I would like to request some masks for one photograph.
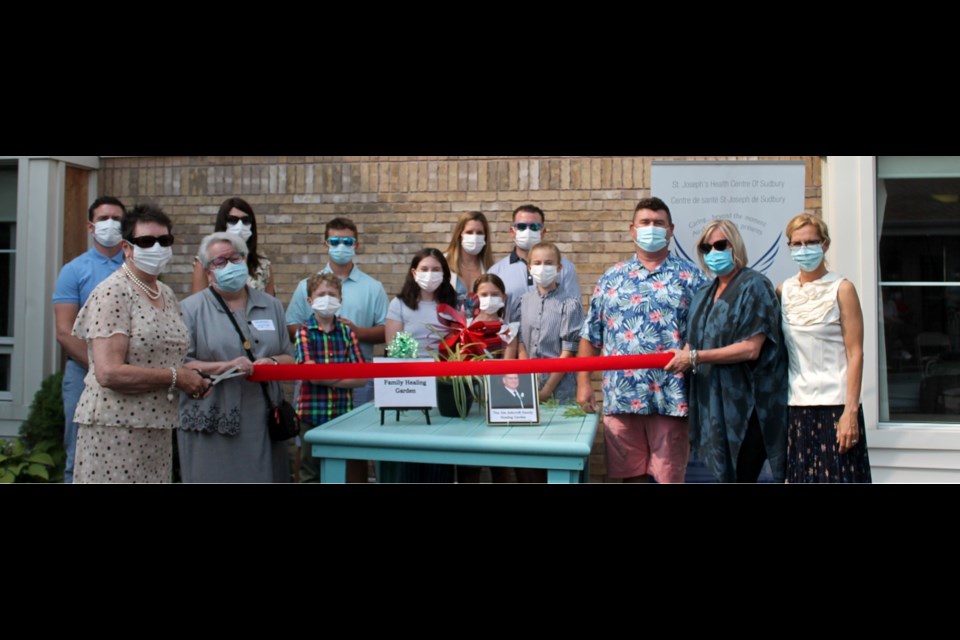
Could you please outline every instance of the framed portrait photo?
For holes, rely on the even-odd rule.
[[[539,424],[539,410],[538,391],[534,374],[505,374],[507,375],[485,376],[485,383],[487,403],[487,422],[491,425],[534,425]]]

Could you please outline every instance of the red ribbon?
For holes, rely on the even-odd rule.
[[[417,362],[401,361],[386,363],[340,364],[261,365],[255,367],[248,380],[257,382],[336,379],[467,376],[593,371],[647,369],[663,368],[674,356],[671,352],[659,354],[515,360],[454,361],[438,362]]]

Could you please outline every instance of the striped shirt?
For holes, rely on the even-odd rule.
[[[537,288],[523,295],[520,305],[520,329],[519,338],[530,359],[543,358],[559,358],[562,351],[577,352],[580,331],[584,318],[582,307],[579,299],[566,295],[558,287],[542,295]],[[566,373],[552,395],[561,402],[573,402],[576,397],[576,373]],[[538,374],[538,386],[542,389],[548,381],[550,374]]]
[[[350,328],[339,320],[335,320],[333,330],[328,333],[322,330],[315,315],[311,315],[307,322],[301,326],[297,335],[295,358],[297,363],[360,363],[364,362],[356,336]],[[298,411],[301,421],[316,427],[353,409],[352,389],[341,389],[318,384],[308,381],[303,381],[299,396]]]

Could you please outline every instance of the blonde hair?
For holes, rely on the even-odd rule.
[[[788,222],[785,232],[787,243],[791,242],[792,236],[798,230],[806,226],[811,225],[816,227],[822,240],[829,243],[830,239],[829,230],[827,224],[818,216],[808,213],[802,213],[797,215]]]
[[[446,251],[447,260],[451,270],[459,275],[459,266],[462,253],[461,236],[467,224],[475,220],[481,222],[485,236],[486,244],[478,255],[484,271],[489,270],[493,264],[492,254],[490,249],[491,241],[489,224],[484,214],[478,211],[469,211],[462,213],[457,222],[449,245]]]
[[[533,253],[538,250],[550,250],[555,253],[558,267],[562,260],[562,254],[560,249],[554,244],[550,242],[539,242],[530,249],[528,253],[527,259],[530,260]]]
[[[707,266],[704,259],[704,255],[699,251],[699,246],[707,241],[707,239],[716,229],[722,231],[724,235],[729,242],[735,264],[739,268],[747,267],[748,255],[740,233],[735,224],[726,219],[717,219],[709,223],[704,229],[700,235],[696,243],[698,260],[703,269],[712,273]]]
[[[336,289],[338,297],[342,300],[342,283],[339,277],[331,273],[320,273],[310,277],[307,282],[307,297],[312,298],[315,290],[323,284],[327,284]]]

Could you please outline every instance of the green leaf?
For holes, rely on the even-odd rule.
[[[45,480],[49,480],[49,475],[47,469],[43,466],[39,464],[30,464],[27,471],[30,476],[41,478]]]
[[[54,462],[52,458],[49,454],[42,452],[36,452],[24,459],[28,462],[41,464],[49,466],[54,466]]]
[[[15,477],[19,475],[26,466],[29,464],[25,462],[21,462],[10,466],[8,471],[13,474]]]
[[[2,454],[0,454],[0,462],[2,462],[10,458],[9,457],[9,456]]]
[[[11,454],[15,457],[22,456],[25,451],[25,447],[23,442],[18,438],[13,441]]]
[[[14,475],[10,473],[5,470],[0,469],[0,484],[4,484],[13,483],[15,479]]]

